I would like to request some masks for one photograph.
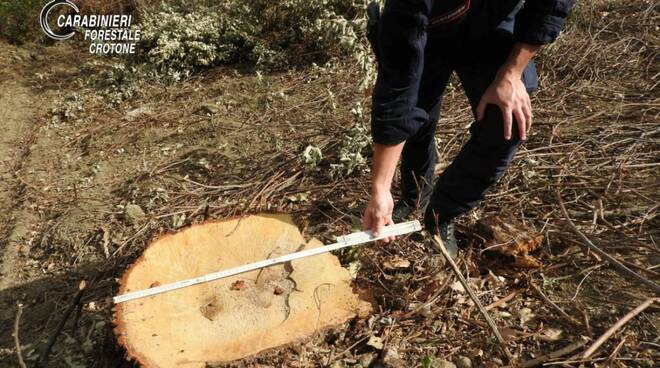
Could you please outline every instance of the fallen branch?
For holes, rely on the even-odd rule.
[[[621,272],[630,276],[639,282],[649,287],[658,295],[660,295],[660,286],[654,282],[643,277],[620,262],[615,258],[602,250],[591,242],[576,226],[570,218],[560,194],[557,189],[556,196],[559,204],[567,222],[574,233],[580,237],[588,247],[590,249],[597,254],[608,261],[613,266]]]
[[[56,341],[57,338],[61,332],[74,309],[80,303],[81,299],[88,287],[87,283],[83,280],[80,284],[77,292],[73,300],[65,312],[62,318],[57,325],[55,330],[50,337],[46,345],[41,352],[39,357],[38,364],[43,367],[45,362],[46,363],[51,350]]]
[[[588,338],[582,337],[581,339],[570,344],[558,350],[543,355],[531,360],[522,363],[521,368],[529,368],[537,366],[542,364],[550,360],[556,359],[569,354],[583,347],[588,342]]]
[[[501,335],[497,326],[490,316],[487,310],[483,307],[478,298],[458,268],[456,264],[448,253],[441,239],[438,235],[433,235],[433,242],[446,260],[450,265],[453,271],[468,294],[486,320],[489,326],[499,343],[501,349],[509,361],[509,363],[513,363],[515,359],[506,346],[506,343]]]
[[[27,368],[22,355],[21,351],[21,347],[19,335],[20,320],[22,313],[23,308],[22,304],[18,304],[17,309],[18,307],[14,325],[14,329],[13,336],[17,354],[20,368]]]
[[[549,305],[554,309],[572,324],[578,326],[582,326],[582,323],[575,318],[570,315],[566,312],[560,307],[546,296],[539,287],[534,284],[535,283],[530,282],[529,284],[534,291]]]
[[[521,290],[516,290],[502,298],[492,303],[485,307],[485,310],[488,311],[492,309],[502,305],[514,298],[521,293]]]
[[[652,304],[656,302],[660,301],[660,298],[650,298],[640,305],[629,312],[620,319],[604,333],[582,354],[581,359],[587,359],[591,355],[608,339],[619,329],[624,325],[630,320],[639,314]]]

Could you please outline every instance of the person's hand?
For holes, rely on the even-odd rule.
[[[532,124],[532,111],[530,97],[519,75],[513,73],[505,74],[501,76],[498,75],[485,92],[480,101],[477,108],[477,122],[483,119],[487,105],[490,104],[497,105],[500,109],[503,115],[504,127],[504,136],[507,140],[511,139],[512,133],[512,121],[515,117],[520,138],[525,141]]]
[[[364,212],[362,220],[364,230],[372,230],[374,236],[378,236],[384,226],[392,224],[393,199],[391,193],[388,191],[378,192],[373,194]],[[394,240],[394,236],[382,239],[382,241],[387,242]]]

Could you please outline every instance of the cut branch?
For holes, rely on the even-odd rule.
[[[486,309],[483,307],[478,298],[458,268],[456,264],[448,253],[441,239],[438,235],[433,235],[433,243],[442,254],[445,259],[450,265],[453,271],[468,294],[479,310],[498,341],[501,349],[511,364],[515,359],[506,346],[506,343],[500,333],[498,328]]]
[[[581,356],[582,359],[586,359],[590,356],[608,339],[619,329],[629,321],[633,318],[639,314],[655,302],[660,301],[660,298],[650,298],[640,305],[626,314],[597,339]]]
[[[18,308],[15,320],[14,327],[14,331],[13,336],[17,354],[18,361],[21,368],[27,368],[22,355],[21,350],[20,338],[19,337],[20,320],[22,313],[23,308],[21,304],[18,304]]]
[[[556,194],[558,202],[568,224],[575,234],[578,235],[591,250],[606,260],[619,271],[633,278],[637,281],[647,286],[654,291],[656,295],[660,295],[660,286],[654,282],[645,278],[624,265],[608,253],[605,252],[591,242],[588,237],[581,232],[572,221],[567,211],[559,191],[557,191]]]

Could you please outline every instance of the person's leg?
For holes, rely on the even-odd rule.
[[[488,105],[483,121],[472,123],[470,128],[471,138],[462,148],[450,166],[440,175],[432,195],[431,204],[427,209],[425,216],[426,227],[434,231],[437,214],[437,221],[445,222],[474,208],[484,196],[486,192],[502,175],[515,154],[519,141],[515,121],[511,140],[504,140],[502,114],[498,106]],[[456,62],[456,70],[472,107],[474,113],[481,97],[494,79],[499,68],[506,59],[513,45],[513,38],[507,34],[499,34],[487,39],[465,47],[471,51],[458,56]],[[533,64],[529,65],[524,75],[524,81],[530,93],[536,88],[536,78]]]
[[[401,165],[400,204],[412,208],[424,208],[429,201],[433,188],[434,172],[437,156],[435,137],[436,128],[440,113],[443,93],[452,71],[445,57],[442,41],[429,37],[425,51],[424,69],[420,83],[417,107],[427,112],[429,118],[422,126],[417,133],[406,141],[402,154]]]

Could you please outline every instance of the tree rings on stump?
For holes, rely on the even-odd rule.
[[[124,346],[128,356],[146,367],[204,367],[209,363],[220,363],[242,358],[307,337],[324,328],[343,323],[357,315],[366,316],[371,310],[371,305],[352,290],[350,274],[332,254],[327,253],[210,282],[118,304],[115,309],[115,331],[120,344]],[[161,237],[152,242],[141,257],[126,271],[120,282],[120,294],[196,277],[257,261],[324,245],[316,239],[306,242],[291,218],[285,215],[256,215],[195,225],[177,233]]]

